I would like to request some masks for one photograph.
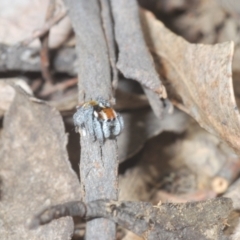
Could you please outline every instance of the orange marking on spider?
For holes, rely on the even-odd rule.
[[[99,113],[100,118],[104,120],[112,120],[116,118],[116,112],[111,108],[103,108]]]

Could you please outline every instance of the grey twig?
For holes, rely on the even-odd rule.
[[[68,9],[70,18],[76,35],[76,50],[78,58],[78,69],[79,103],[83,103],[90,100],[95,100],[101,98],[111,102],[114,99],[112,85],[108,51],[105,35],[102,24],[100,7],[98,0],[64,0]],[[80,172],[82,196],[84,202],[88,202],[99,199],[110,199],[117,200],[118,194],[118,185],[117,174],[118,170],[117,147],[116,139],[107,139],[103,145],[87,136],[81,138],[80,142],[81,146]],[[86,239],[101,239],[106,240],[115,239],[116,227],[114,223],[108,220],[99,218],[89,221],[86,227]]]
[[[142,84],[144,90],[147,96],[151,106],[154,112],[157,117],[161,118],[163,114],[164,105],[160,98],[165,99],[167,95],[165,88],[162,83],[156,70],[153,59],[147,47],[144,37],[140,20],[139,9],[138,5],[136,0],[130,0],[132,1],[124,0],[119,1],[117,0],[110,0],[112,9],[115,28],[115,33],[116,41],[118,45],[119,53],[117,67],[119,70],[126,78],[135,80]]]
[[[155,206],[149,203],[143,202],[120,202],[109,200],[98,200],[90,202],[87,205],[82,202],[69,202],[65,204],[53,206],[44,210],[39,214],[35,216],[30,225],[31,229],[47,223],[54,219],[65,216],[79,216],[88,219],[103,217],[115,222],[125,228],[134,232],[140,236],[144,235],[146,239],[151,240],[162,239],[160,240],[171,239],[181,240],[184,239],[199,239],[203,240],[212,239],[224,239],[223,234],[223,229],[226,222],[227,218],[232,210],[232,200],[228,198],[217,198],[205,201],[185,203],[176,204],[168,203],[162,204]]]

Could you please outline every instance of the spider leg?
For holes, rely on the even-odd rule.
[[[109,138],[111,136],[111,132],[112,124],[110,121],[105,120],[103,121],[102,122],[102,130],[105,138]]]
[[[118,114],[115,120],[114,119],[114,123],[113,127],[114,126],[112,130],[112,135],[115,136],[119,135],[123,129],[124,125],[122,117]]]
[[[80,131],[81,135],[83,137],[87,135],[91,137],[93,141],[95,140],[95,136],[93,128],[94,127],[93,120],[93,107],[91,106],[87,106],[89,107],[83,107],[79,108],[75,114],[73,116],[74,125],[75,125],[78,131]]]
[[[84,116],[82,112],[82,110],[80,107],[78,110],[77,108],[77,112],[73,115],[73,120],[75,127],[75,131],[78,132],[80,131],[83,136],[85,131],[86,133],[85,122],[84,124],[84,119],[83,115]]]
[[[102,127],[102,123],[95,117],[93,117],[93,127],[94,135],[98,141],[102,144],[103,144],[104,140],[103,130]]]
[[[94,120],[93,111],[94,111],[92,107],[87,108],[89,109],[85,109],[85,125],[87,132],[87,134],[91,137],[94,142],[95,139],[94,124]]]
[[[123,117],[119,114],[117,114],[117,118],[119,121],[121,128],[121,132],[124,128],[124,122]]]

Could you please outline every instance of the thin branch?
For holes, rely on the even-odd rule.
[[[109,102],[113,100],[113,93],[110,67],[108,51],[105,35],[102,24],[100,7],[98,0],[64,0],[69,11],[69,15],[76,35],[76,50],[78,57],[78,71],[79,103],[83,103],[90,100],[95,100],[101,98]],[[117,144],[115,139],[107,139],[103,145],[97,141],[93,141],[88,135],[80,138],[81,150],[80,170],[82,197],[85,203],[99,199],[110,199],[117,200],[118,194],[118,171]],[[87,223],[85,239],[111,240],[116,238],[116,225],[111,221],[101,218],[92,220]]]
[[[39,96],[42,97],[46,97],[53,93],[57,91],[63,91],[68,88],[71,87],[75,86],[78,82],[78,79],[76,78],[70,78],[72,79],[68,79],[63,82],[61,82],[47,87],[49,88],[45,89],[39,93]]]
[[[48,223],[55,219],[66,216],[79,216],[83,218],[89,219],[102,217],[107,218],[117,223],[121,226],[141,236],[145,236],[146,239],[150,240],[163,239],[208,239],[205,234],[210,231],[218,240],[223,234],[223,228],[232,209],[233,211],[232,200],[228,198],[216,198],[205,201],[182,203],[171,203],[159,204],[155,206],[149,203],[143,202],[120,202],[109,200],[98,200],[90,202],[87,204],[79,201],[67,203],[50,207],[44,210],[34,217],[30,224],[30,228],[35,228],[40,225]],[[98,237],[94,239],[100,239]]]
[[[52,206],[49,207],[43,210],[35,216],[34,217],[29,224],[29,228],[32,229],[36,229],[38,226],[46,224],[50,222],[55,219],[68,216],[78,216],[84,218],[86,215],[86,206],[83,202],[77,201],[73,202],[68,202],[63,204]]]
[[[50,66],[49,55],[49,50],[48,46],[49,42],[49,38],[50,28],[45,34],[40,37],[41,45],[40,57],[41,61],[41,68],[43,77],[45,81],[51,84],[53,83],[52,75],[51,75],[49,67]],[[49,0],[49,3],[45,19],[46,22],[53,17],[53,16],[55,9],[55,0]]]

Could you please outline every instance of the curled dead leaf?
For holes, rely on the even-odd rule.
[[[220,44],[213,45],[193,44],[188,43],[187,41],[171,32],[149,12],[143,10],[141,14],[143,25],[146,33],[151,41],[148,41],[149,47],[153,50],[156,55],[156,60],[161,66],[161,70],[167,80],[166,86],[171,87],[171,93],[170,98],[175,101],[175,104],[190,115],[204,128],[211,133],[219,137],[226,142],[238,153],[240,153],[240,116],[234,96],[232,82],[232,70],[233,42],[227,42]]]

